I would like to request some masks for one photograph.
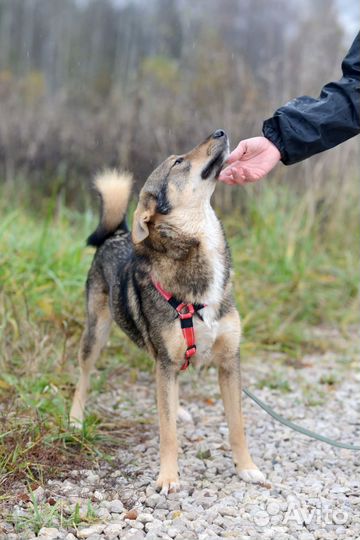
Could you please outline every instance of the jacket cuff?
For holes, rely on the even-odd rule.
[[[281,155],[281,160],[283,164],[287,165],[289,164],[289,160],[280,132],[279,132],[276,119],[273,117],[264,121],[262,129],[263,135],[275,145],[279,151]]]

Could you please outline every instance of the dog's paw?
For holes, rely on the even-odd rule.
[[[243,480],[248,483],[262,484],[266,483],[266,479],[264,475],[257,467],[253,468],[238,470],[239,477]]]
[[[177,475],[172,476],[168,476],[162,475],[160,474],[156,482],[156,487],[157,491],[164,495],[168,495],[169,493],[173,493],[179,491],[180,487],[179,479]]]
[[[69,423],[70,427],[76,429],[81,430],[83,426],[83,419],[81,418],[73,417],[71,416],[69,420]]]
[[[74,419],[71,419],[69,423],[70,427],[77,430],[82,430],[83,424],[82,422]]]
[[[78,429],[82,429],[83,425],[84,417],[84,408],[79,401],[75,395],[75,397],[72,404],[69,415],[69,421],[70,427]]]
[[[193,423],[193,419],[191,413],[181,406],[180,405],[177,411],[177,418],[181,421],[185,423]]]

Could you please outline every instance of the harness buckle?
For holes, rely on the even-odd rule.
[[[191,345],[193,346],[188,347],[185,353],[185,356],[187,360],[196,354],[196,345]]]
[[[193,304],[191,304],[181,303],[176,309],[177,312],[181,320],[182,319],[190,319],[194,315],[195,311]],[[182,312],[183,308],[184,310],[186,307],[187,311],[183,313]]]

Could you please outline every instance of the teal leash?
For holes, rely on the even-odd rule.
[[[354,451],[360,451],[360,446],[353,445],[336,441],[311,431],[288,420],[274,411],[273,409],[257,397],[251,392],[247,389],[243,388],[244,393],[254,401],[258,405],[271,416],[277,421],[293,430],[303,434],[309,437],[320,441],[335,447],[347,449]]]

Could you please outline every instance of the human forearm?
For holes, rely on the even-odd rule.
[[[276,111],[272,118],[265,121],[263,125],[263,135],[279,148],[283,163],[289,165],[336,146],[360,132],[360,38],[358,34],[342,64],[343,76],[338,82],[331,82],[324,86],[318,99],[307,96],[295,98]]]

